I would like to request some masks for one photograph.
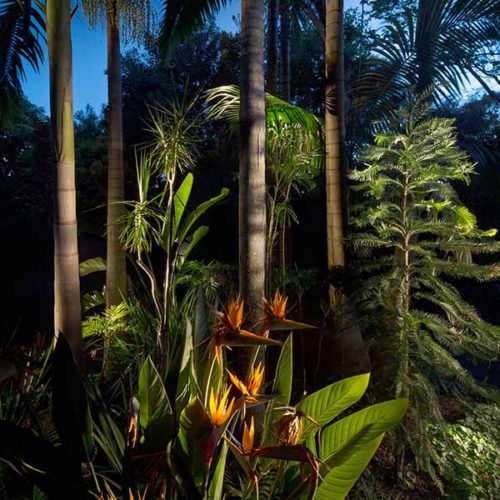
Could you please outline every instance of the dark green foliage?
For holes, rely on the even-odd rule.
[[[381,35],[372,49],[372,56],[367,60],[362,74],[356,86],[356,99],[355,106],[360,108],[365,120],[365,126],[375,126],[394,114],[398,104],[402,102],[406,91],[414,86],[420,93],[431,84],[435,85],[433,96],[435,101],[442,104],[451,96],[457,98],[467,81],[479,82],[488,92],[495,94],[487,82],[489,76],[495,73],[496,60],[495,55],[498,50],[498,23],[500,12],[498,4],[495,0],[421,0],[415,8],[397,11],[398,15],[393,17],[388,9],[387,23]]]
[[[229,0],[163,0],[163,18],[161,24],[160,46],[163,54],[169,56],[175,46],[184,41],[206,22],[223,7],[229,3]]]
[[[44,40],[45,32],[45,20],[38,3],[28,0],[1,0],[0,5],[0,128],[12,119],[18,107],[22,104],[23,98],[21,88],[21,82],[25,76],[24,64],[28,64],[37,71],[43,59],[42,47],[40,42]]]
[[[419,465],[431,471],[431,459],[436,459],[428,431],[430,424],[443,425],[438,399],[441,393],[493,396],[488,389],[478,384],[459,359],[464,356],[473,361],[496,359],[499,352],[500,328],[482,320],[475,308],[462,298],[458,285],[464,280],[488,281],[500,278],[499,264],[476,263],[476,254],[492,254],[500,252],[500,242],[494,241],[495,230],[483,231],[478,229],[474,215],[461,203],[450,184],[469,183],[475,169],[465,153],[459,149],[452,119],[427,118],[428,108],[421,100],[408,106],[399,116],[399,122],[390,132],[375,136],[375,145],[368,148],[362,158],[364,166],[350,173],[362,198],[355,208],[352,221],[358,232],[351,238],[351,245],[361,260],[357,266],[363,280],[354,297],[371,328],[381,332],[374,345],[374,356],[385,365],[380,382],[397,396],[408,396],[411,401],[409,416],[405,425],[405,438],[411,446]]]

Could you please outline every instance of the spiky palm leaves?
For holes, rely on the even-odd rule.
[[[174,47],[192,34],[210,18],[228,4],[230,0],[165,0],[162,2],[163,8],[163,17],[161,21],[160,47],[164,55],[169,55]]]
[[[401,127],[388,133],[376,135],[375,145],[367,149],[362,159],[365,167],[351,173],[363,198],[357,206],[352,221],[359,231],[350,240],[361,260],[359,267],[363,283],[355,298],[373,327],[380,329],[383,337],[378,339],[378,348],[388,347],[384,363],[392,368],[389,373],[394,394],[410,396],[411,404],[405,435],[420,465],[432,472],[431,458],[435,458],[429,435],[429,425],[444,422],[439,409],[438,395],[442,393],[491,395],[489,390],[479,385],[458,359],[463,355],[474,360],[493,360],[498,356],[500,343],[500,328],[482,320],[475,308],[464,300],[456,284],[456,278],[484,281],[500,278],[499,264],[477,264],[472,259],[472,255],[500,252],[500,242],[490,240],[497,231],[482,231],[477,228],[475,218],[457,198],[449,182],[468,182],[475,168],[458,148],[453,122],[447,119],[425,119],[425,107],[421,102],[408,108],[400,117]]]
[[[21,83],[25,76],[25,64],[30,65],[33,69],[38,70],[43,58],[42,44],[45,38],[45,22],[44,15],[36,2],[17,0],[1,0],[0,5],[0,126],[4,125],[20,103],[22,95]]]
[[[408,89],[414,87],[420,92],[433,83],[435,89],[434,96],[437,101],[443,101],[450,96],[457,96],[465,82],[469,81],[471,77],[486,85],[484,72],[498,50],[498,23],[500,11],[498,4],[495,0],[420,0],[416,11],[406,10],[401,19],[394,18],[390,19],[372,52],[373,56],[366,64],[366,68],[357,84],[355,105],[368,112],[365,118],[367,124],[382,117],[386,118],[394,115],[395,103],[400,103]]]

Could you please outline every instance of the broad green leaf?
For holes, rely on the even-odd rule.
[[[178,231],[178,240],[181,245],[188,234],[192,227],[195,222],[210,208],[228,196],[230,190],[226,188],[222,188],[220,194],[202,203],[192,212],[188,215],[181,226]]]
[[[193,350],[193,327],[191,322],[188,318],[186,321],[186,329],[179,371],[179,375],[177,380],[176,403],[176,411],[178,413],[185,403],[187,398],[189,398],[190,392],[189,378],[191,366],[190,365],[190,360]]]
[[[190,197],[194,178],[192,173],[187,174],[179,188],[176,193],[174,197],[174,214],[172,226],[172,239],[175,239],[183,216],[188,202]]]
[[[228,445],[225,440],[222,444],[218,462],[212,477],[211,483],[210,484],[208,496],[209,500],[222,500],[224,480],[224,476],[226,465],[227,455],[228,449]]]
[[[337,469],[331,470],[324,478],[317,489],[312,500],[344,500],[354,484],[364,470],[382,442],[384,434],[382,434],[372,440],[366,442],[364,448],[357,457],[353,457],[351,461],[348,461]]]
[[[79,268],[80,276],[83,277],[89,275],[93,273],[102,271],[106,271],[106,261],[100,257],[90,259],[86,260],[80,263]]]
[[[277,406],[289,405],[290,401],[293,377],[293,336],[289,335],[282,348],[276,369],[276,373],[272,389],[272,395],[278,395],[277,400],[271,400],[267,406],[262,441],[263,445],[269,442],[271,424],[278,418],[279,412],[274,409]]]
[[[195,482],[199,484],[205,472],[206,467],[205,460],[205,452],[208,440],[212,431],[212,425],[205,408],[198,397],[194,397],[188,404],[181,413],[179,421],[179,429],[178,438],[182,449],[188,461]]]
[[[179,269],[182,265],[188,257],[191,252],[201,240],[208,232],[209,230],[208,226],[201,226],[195,230],[192,235],[190,239],[181,246],[179,254],[180,254],[179,261]]]
[[[388,430],[402,419],[407,409],[408,399],[397,399],[369,406],[338,421],[323,429],[320,444],[320,459],[326,464],[332,467],[338,466],[349,454],[355,446],[362,446],[365,441],[369,441]]]
[[[147,357],[139,373],[139,388],[137,397],[140,406],[139,415],[139,419],[140,425],[145,434],[145,441],[148,446],[153,446],[155,449],[166,445],[172,434],[173,430],[173,417],[172,410],[165,387],[157,370],[150,357]]]
[[[379,445],[385,432],[395,425],[404,417],[408,404],[408,399],[398,399],[370,406],[344,418],[323,429],[321,436],[319,457],[323,464],[331,468],[316,493],[314,499],[343,499],[347,494],[368,464]]]
[[[332,420],[343,411],[359,400],[365,392],[369,382],[370,374],[366,373],[348,378],[332,384],[306,397],[302,402],[297,405],[297,408],[308,416],[316,421],[319,426],[324,426]],[[310,435],[317,430],[317,426],[305,418],[302,438],[303,442]]]

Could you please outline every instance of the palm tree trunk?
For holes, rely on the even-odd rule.
[[[269,0],[268,11],[268,43],[267,54],[268,76],[268,92],[273,95],[277,95],[277,65],[278,43],[277,28],[279,9],[278,10],[279,5],[278,0]]]
[[[54,319],[55,335],[63,334],[71,348],[76,364],[81,367],[83,360],[83,353],[81,331],[81,316],[76,206],[75,177],[74,127],[73,118],[72,71],[71,23],[71,2],[67,0],[47,0],[46,7],[48,52],[49,56],[51,121],[52,125],[56,159],[56,187],[54,225],[54,294],[55,298]]]
[[[253,323],[259,316],[258,306],[264,294],[266,258],[266,194],[265,171],[265,105],[264,82],[264,0],[242,0],[241,27],[242,46],[241,59],[240,141],[239,192],[239,245],[240,295],[250,305],[249,322]]]
[[[117,10],[117,0],[108,0],[107,13],[108,83],[108,191],[107,218],[107,261],[106,284],[106,307],[119,304],[126,293],[126,257],[120,241],[120,233],[119,220],[123,213],[124,187],[122,109],[120,62],[120,47],[119,14]]]
[[[280,97],[286,101],[290,101],[291,96],[290,73],[290,4],[289,0],[280,0],[280,82]]]
[[[326,194],[327,216],[327,264],[330,272],[335,268],[345,266],[344,239],[344,222],[342,200],[342,164],[344,137],[344,95],[344,85],[342,27],[343,0],[326,0],[326,39],[325,48],[326,70],[326,110],[325,115],[326,141]]]
[[[327,262],[329,272],[344,269],[346,263],[344,245],[344,205],[343,188],[345,184],[344,143],[345,139],[344,108],[343,30],[343,0],[326,0],[326,24],[325,49],[326,71],[326,108],[325,112],[326,174]],[[370,363],[359,325],[356,321],[355,313],[341,290],[330,285],[329,294],[330,308],[337,313],[329,318],[329,328],[333,333],[332,337],[334,345],[326,346],[326,352],[339,353],[341,358],[338,362],[341,373],[345,376],[369,371]]]

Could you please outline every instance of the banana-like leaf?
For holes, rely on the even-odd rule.
[[[209,231],[208,226],[199,226],[193,233],[190,239],[184,242],[180,249],[178,267],[180,268],[193,250]]]
[[[144,433],[142,441],[145,442],[148,448],[158,449],[164,447],[173,435],[173,413],[167,392],[159,374],[150,357],[147,357],[143,364],[139,374],[139,388],[137,397],[140,406],[139,415],[139,421]]]
[[[272,394],[277,395],[277,399],[270,402],[266,409],[262,442],[265,445],[270,442],[270,432],[272,423],[276,420],[278,413],[275,409],[276,406],[284,406],[289,405],[290,401],[293,377],[293,338],[290,334],[283,345],[277,365],[272,390]]]
[[[102,271],[106,271],[106,261],[100,257],[96,257],[91,259],[86,260],[80,263],[79,268],[80,276],[83,277],[89,275],[93,273]]]
[[[177,191],[174,197],[174,216],[172,226],[172,239],[175,239],[183,216],[191,194],[194,178],[193,174],[189,172],[186,176]]]
[[[187,319],[186,329],[179,373],[177,382],[176,401],[176,409],[177,413],[182,410],[186,402],[186,397],[189,401],[190,393],[189,377],[191,368],[191,364],[190,362],[193,350],[193,327],[191,322]]]
[[[196,483],[200,483],[206,471],[205,454],[206,447],[212,431],[212,425],[205,408],[198,397],[194,397],[188,404],[181,413],[179,421],[179,430],[178,437],[181,448],[185,455],[190,467],[192,475]]]
[[[178,238],[179,244],[182,244],[184,240],[187,236],[193,225],[207,210],[227,197],[229,193],[229,189],[223,187],[218,195],[202,203],[189,214],[185,219],[181,226],[178,230]]]
[[[315,500],[340,500],[345,498],[352,487],[366,467],[380,444],[385,432],[395,425],[404,417],[408,404],[408,399],[398,399],[376,404],[348,416],[329,426],[322,431],[320,445],[320,459],[330,470],[318,488],[314,497]]]
[[[303,441],[317,430],[319,426],[323,426],[327,424],[343,411],[359,400],[365,392],[369,382],[370,374],[366,373],[348,378],[332,384],[308,396],[296,406],[301,411],[306,415],[315,421],[317,425],[305,418],[302,436]]]
[[[208,495],[209,500],[222,500],[223,496],[224,476],[226,465],[227,455],[228,449],[228,445],[225,440],[222,444],[218,462],[213,475],[210,485]]]

